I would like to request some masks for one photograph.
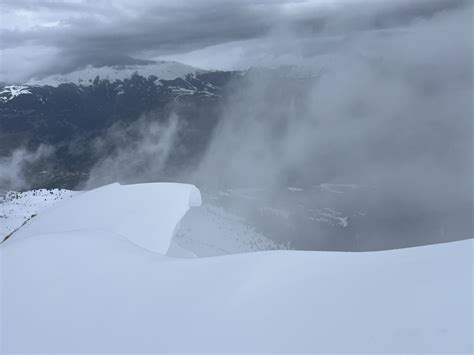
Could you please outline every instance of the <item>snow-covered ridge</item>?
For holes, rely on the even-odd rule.
[[[40,189],[22,192],[9,191],[4,194],[4,196],[0,196],[0,242],[6,237],[19,228],[39,212],[46,210],[52,206],[79,193],[80,192],[62,189]]]
[[[148,252],[165,250],[170,234],[188,208],[202,203],[199,191],[191,184],[165,184],[111,185],[77,195],[51,206],[40,213],[0,246],[2,313],[2,353],[86,353],[241,352],[406,353],[472,353],[472,240],[398,250],[359,253],[276,251],[207,258],[178,259]],[[9,201],[22,199],[8,194]]]
[[[64,233],[72,230],[81,231],[98,231],[112,233],[125,238],[143,248],[157,253],[166,254],[176,227],[189,208],[201,205],[201,196],[199,190],[191,184],[156,183],[129,185],[122,185],[114,183],[80,194],[57,205],[41,213],[20,229],[7,242],[15,242],[28,238],[50,233]]]
[[[177,227],[170,245],[167,255],[178,257],[203,257],[256,251],[265,250],[286,249],[287,246],[277,244],[258,232],[247,224],[245,220],[227,212],[222,208],[207,203],[199,208],[194,208],[188,211]],[[27,223],[33,223],[37,218],[41,219],[50,217],[42,217],[43,213],[57,204],[83,192],[60,189],[42,189],[22,192],[7,192],[4,197],[0,197],[0,241],[9,236],[13,236],[13,232]],[[89,210],[97,207],[92,200]],[[23,232],[15,234],[14,239],[20,237]],[[90,199],[91,194],[87,193],[84,198]],[[71,215],[81,214],[80,209]]]
[[[275,251],[196,259],[176,259],[150,253],[110,233],[97,231],[70,231],[58,234],[48,234],[1,245],[3,268],[3,350],[7,353],[98,353],[219,352],[396,353],[472,353],[472,240],[393,251],[360,253]]]
[[[4,103],[9,101],[13,99],[18,96],[26,94],[32,94],[29,90],[28,86],[22,85],[9,85],[9,86],[2,87],[4,88],[0,91],[0,101]]]
[[[123,80],[131,77],[135,72],[144,77],[155,75],[158,79],[169,80],[175,79],[179,77],[184,77],[188,74],[193,74],[206,72],[206,70],[201,69],[172,61],[158,61],[158,63],[146,65],[109,66],[99,67],[88,66],[82,69],[65,74],[57,74],[39,79],[31,79],[24,85],[37,86],[57,86],[64,83],[72,83],[85,86],[92,85],[95,78],[98,76],[102,79],[107,79],[111,81],[118,80]]]

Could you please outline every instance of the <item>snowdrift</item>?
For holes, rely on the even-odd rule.
[[[173,183],[154,183],[130,185],[121,185],[116,183],[85,192],[58,204],[36,216],[26,225],[15,233],[12,243],[21,239],[48,233],[62,233],[70,231],[100,231],[119,235],[144,248],[157,253],[166,254],[176,226],[191,206],[198,206],[202,203],[199,190],[193,185]]]
[[[358,253],[271,251],[207,258],[181,259],[160,255],[166,248],[179,216],[190,206],[200,203],[199,192],[191,185],[169,184],[127,186],[113,185],[76,196],[42,213],[1,246],[2,268],[2,352],[30,353],[256,352],[370,352],[387,353],[472,352],[472,240],[392,251]]]

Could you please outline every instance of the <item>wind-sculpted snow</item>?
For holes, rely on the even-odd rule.
[[[7,241],[13,243],[24,238],[53,233],[62,233],[72,231],[87,231],[114,233],[123,237],[144,248],[157,253],[166,254],[176,227],[189,208],[201,205],[201,198],[199,190],[194,185],[169,183],[159,183],[128,185],[121,185],[116,183],[83,193],[65,201],[41,213],[14,234],[14,239]]]
[[[392,251],[357,253],[276,251],[197,259],[176,259],[149,252],[112,233],[97,230],[62,232],[21,239],[14,243],[4,243],[2,247],[3,287],[3,352],[69,353],[222,352],[299,352],[402,353],[461,352],[470,353],[472,349],[472,240]],[[138,205],[143,213],[147,205]]]
[[[41,211],[0,246],[2,312],[1,325],[3,341],[0,352],[33,353],[258,352],[397,352],[401,353],[456,352],[470,353],[472,349],[472,240],[399,250],[360,253],[273,251],[193,259],[194,253],[176,244],[169,249],[169,257],[165,255],[176,226],[188,209],[201,204],[201,195],[194,185],[166,183],[124,185],[114,184],[76,195]],[[211,232],[214,227],[199,227],[199,223],[188,221],[188,226],[196,226],[201,233]],[[233,229],[221,229],[216,221],[215,226],[224,234]]]
[[[204,200],[203,205],[198,208],[192,208],[179,223],[176,229],[168,251],[166,255],[176,257],[201,257],[257,251],[280,249],[287,249],[288,245],[278,244],[267,237],[259,233],[244,219],[234,214],[227,212],[222,208],[212,204],[212,196],[204,195]],[[8,191],[4,197],[0,197],[0,241],[13,236],[15,231],[56,204],[83,192],[60,189],[43,189],[21,192]],[[96,208],[92,202],[90,208]]]

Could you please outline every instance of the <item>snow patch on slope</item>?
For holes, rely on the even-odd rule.
[[[4,103],[9,101],[21,95],[30,94],[32,94],[29,90],[28,86],[18,85],[12,85],[8,86],[5,86],[0,92],[0,101]]]
[[[178,226],[173,242],[190,252],[199,257],[204,257],[267,250],[287,249],[287,247],[276,243],[257,231],[251,226],[246,223],[244,219],[227,212],[223,208],[205,203],[203,206],[193,209],[187,213]]]

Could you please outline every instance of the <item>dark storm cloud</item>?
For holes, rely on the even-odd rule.
[[[274,3],[262,7],[249,2],[223,2],[219,1],[185,2],[175,6],[159,2],[145,2],[139,1],[123,7],[124,2],[111,2],[110,7],[100,2],[101,6],[93,7],[87,2],[68,7],[54,2],[11,2],[2,4],[12,11],[22,10],[24,6],[31,11],[55,11],[59,9],[66,12],[61,16],[59,26],[50,27],[36,26],[26,29],[18,28],[2,30],[2,49],[31,45],[41,45],[57,48],[60,52],[60,70],[65,71],[90,64],[95,66],[129,64],[135,61],[132,57],[140,54],[144,51],[156,51],[160,54],[186,51],[218,43],[260,36],[270,27],[275,16],[276,7]]]
[[[355,31],[388,29],[410,25],[415,21],[430,18],[434,15],[442,11],[447,11],[468,5],[468,0],[407,0],[385,1],[376,1],[348,1],[344,2],[344,8],[336,11],[322,11],[312,12],[304,14],[290,25],[291,29],[304,33],[316,33],[327,32],[346,33]]]
[[[304,34],[358,31],[403,26],[421,18],[427,18],[439,12],[466,5],[467,1],[459,0],[377,1],[352,1],[329,3],[325,1],[224,1],[213,0],[193,1],[60,1],[17,1],[8,0],[2,1],[1,8],[3,21],[0,46],[4,50],[32,46],[42,46],[56,49],[57,53],[44,63],[38,57],[35,74],[63,73],[88,65],[100,66],[111,65],[145,64],[151,61],[140,62],[139,57],[148,59],[161,55],[187,52],[209,46],[242,40],[261,38],[273,29],[286,26]],[[17,21],[9,26],[8,19],[21,13],[29,14],[29,23],[23,24]],[[3,66],[9,66],[8,60],[4,59]]]

